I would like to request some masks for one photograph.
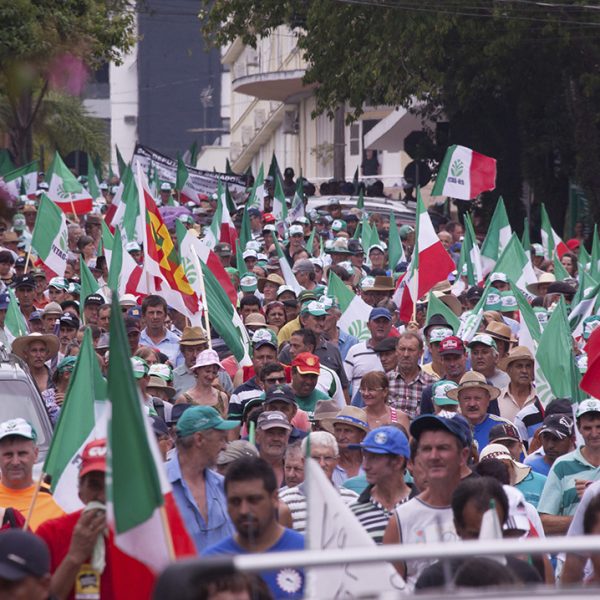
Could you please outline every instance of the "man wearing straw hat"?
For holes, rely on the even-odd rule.
[[[36,486],[33,480],[33,467],[38,457],[37,434],[32,425],[23,418],[17,418],[0,423],[0,508],[6,508],[11,507],[19,511],[27,518],[29,513],[31,504],[36,492]],[[39,492],[28,522],[29,527],[35,532],[39,525],[48,519],[59,517],[64,514],[60,507],[56,504],[49,491],[46,487],[42,486]]]
[[[46,390],[50,385],[50,369],[46,366],[46,362],[57,355],[59,348],[59,341],[57,337],[51,334],[32,333],[28,335],[17,337],[12,344],[12,352],[25,361],[40,393]]]
[[[484,375],[475,371],[468,371],[461,377],[458,387],[447,391],[447,397],[458,401],[462,415],[468,420],[473,430],[474,438],[477,442],[480,451],[488,444],[490,431],[493,426],[507,421],[487,412],[490,401],[497,398],[500,392],[496,387],[488,384]]]

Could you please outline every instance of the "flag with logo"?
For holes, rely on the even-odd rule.
[[[68,227],[65,215],[46,195],[42,193],[38,210],[31,243],[32,249],[48,270],[52,276],[64,277],[68,255]]]
[[[463,146],[453,145],[448,148],[439,170],[431,195],[436,196],[445,196],[465,200],[471,200],[483,192],[493,190],[496,184],[496,160]]]
[[[56,152],[51,166],[49,170],[49,184],[48,197],[59,206],[61,210],[67,214],[75,212],[76,215],[82,215],[91,212],[93,207],[93,200],[91,195],[77,180],[73,174],[64,163],[58,152]]]
[[[503,198],[499,197],[488,228],[488,231],[481,248],[481,256],[484,276],[495,270],[494,267],[499,257],[511,239],[512,231],[508,218]]]
[[[169,564],[179,558],[196,555],[196,550],[179,513],[150,421],[145,413],[131,367],[128,341],[116,292],[113,296],[110,329],[110,357],[107,388],[110,401],[108,409],[107,462],[107,523],[114,535],[114,544],[109,546],[112,561],[115,596],[117,600],[145,600],[151,596],[156,577]]]
[[[51,477],[51,490],[55,501],[66,513],[84,508],[77,493],[80,460],[84,447],[92,441],[106,437],[106,425],[107,391],[106,382],[102,375],[93,345],[91,329],[87,328],[71,376],[59,417],[42,471]]]
[[[179,261],[179,257],[168,230],[158,209],[143,179],[143,175],[138,164],[137,183],[139,195],[139,213],[143,216],[144,226],[142,230],[144,251],[145,249],[144,271],[147,278],[148,292],[162,296],[169,304],[189,319],[192,325],[201,325],[201,316],[199,300],[189,284],[183,267]]]
[[[264,211],[264,195],[265,191],[264,178],[264,168],[262,163],[252,188],[247,201],[246,206],[254,206],[258,208],[261,212]]]
[[[402,282],[404,287],[400,309],[400,319],[406,322],[411,321],[414,305],[439,282],[447,279],[448,275],[456,268],[452,259],[442,244],[436,233],[422,199],[419,188],[417,190],[417,208],[415,234],[415,246],[408,272]]]
[[[343,331],[355,337],[361,341],[367,341],[371,336],[370,332],[367,326],[369,315],[372,309],[363,299],[346,286],[336,273],[330,270],[328,281],[327,294],[336,298],[339,304],[341,315],[338,321],[338,327]]]
[[[543,203],[541,206],[541,238],[544,249],[545,259],[552,260],[556,254],[560,260],[565,253],[570,251],[567,245],[562,240],[551,226],[550,219]]]

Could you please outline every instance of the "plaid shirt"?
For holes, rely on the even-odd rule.
[[[405,413],[412,419],[420,414],[420,405],[423,389],[436,381],[436,378],[426,373],[420,368],[416,377],[410,381],[405,381],[398,370],[393,370],[388,373],[389,387],[389,391],[388,404],[392,407]]]

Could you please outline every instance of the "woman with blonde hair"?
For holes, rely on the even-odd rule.
[[[375,428],[394,423],[398,423],[404,426],[408,430],[410,424],[409,415],[388,405],[389,389],[389,382],[385,373],[381,371],[370,371],[362,377],[359,390],[363,400],[363,409],[367,416],[367,421],[371,430]]]

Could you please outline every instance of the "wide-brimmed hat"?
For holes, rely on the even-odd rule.
[[[338,424],[351,425],[363,431],[368,432],[370,428],[369,427],[366,413],[363,409],[353,406],[347,406],[342,408],[331,421],[333,425]]]
[[[433,295],[443,303],[449,308],[450,308],[455,315],[461,316],[463,309],[461,304],[457,297],[450,293],[446,293],[442,291],[432,291]],[[424,303],[428,302],[427,298]]]
[[[25,360],[25,353],[30,343],[38,341],[45,343],[48,353],[48,359],[53,358],[57,355],[59,348],[59,340],[55,335],[49,334],[44,334],[35,332],[25,336],[17,337],[12,344],[12,352],[16,355]]]
[[[278,287],[285,284],[285,280],[280,276],[276,274],[272,273],[265,278],[258,278],[258,290],[262,293],[267,282],[268,283],[272,283]]]
[[[174,388],[168,385],[165,380],[160,377],[156,376],[150,376],[147,386],[148,389],[152,388],[159,389],[167,394],[168,399],[172,399],[176,392]]]
[[[375,276],[374,283],[372,287],[370,287],[369,291],[382,292],[391,292],[395,291],[395,289],[393,277],[379,275]]]
[[[460,392],[466,389],[471,389],[478,388],[483,389],[488,392],[490,396],[490,400],[496,399],[499,396],[500,392],[499,388],[488,384],[484,375],[476,371],[467,371],[460,380],[458,387],[448,390],[445,394],[450,398],[458,401]]]
[[[336,417],[339,412],[339,404],[334,400],[319,400],[316,404],[314,412],[311,421],[320,423],[321,427],[325,430],[333,434],[333,427],[332,420]]]
[[[479,456],[480,462],[491,459],[506,460],[510,460],[514,466],[515,472],[515,481],[511,485],[516,485],[525,479],[530,472],[532,468],[515,460],[510,453],[507,447],[501,444],[491,443],[484,447]]]
[[[512,332],[511,328],[507,325],[503,323],[496,321],[490,321],[486,327],[483,333],[489,334],[493,338],[497,340],[509,343],[514,343],[517,341]]]
[[[180,341],[180,346],[195,346],[208,343],[207,335],[203,328],[198,326],[194,327],[188,326],[184,328]]]
[[[522,346],[516,346],[501,360],[499,366],[502,370],[506,371],[512,362],[519,360],[527,360],[534,361],[534,357],[528,347]]]
[[[198,368],[206,366],[215,365],[222,369],[221,361],[220,363],[219,357],[216,351],[211,349],[207,349],[199,353],[196,359],[195,363],[191,368],[192,372]]]
[[[547,285],[556,281],[556,276],[552,273],[545,272],[541,274],[536,283],[528,284],[526,287],[527,291],[536,296],[540,296],[539,289],[540,285]]]

